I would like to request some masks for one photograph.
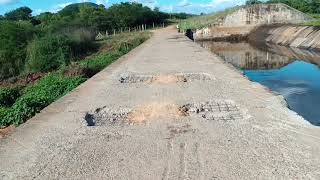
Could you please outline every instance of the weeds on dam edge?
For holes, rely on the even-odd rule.
[[[237,7],[230,8],[223,11],[217,12],[211,14],[198,16],[192,17],[185,20],[180,21],[179,25],[179,29],[182,30],[186,31],[188,29],[196,29],[212,26],[215,24],[219,23],[219,19],[220,19],[234,12],[239,9],[240,9],[241,6],[237,6]]]
[[[71,91],[92,76],[97,73],[120,57],[141,44],[149,38],[151,34],[148,32],[139,32],[137,33],[125,33],[108,38],[100,42],[100,50],[96,53],[79,61],[72,63],[67,66],[62,66],[59,70],[49,73],[33,84],[16,85],[12,87],[0,87],[0,129],[12,125],[17,125],[21,124],[38,113],[44,108],[59,98]]]

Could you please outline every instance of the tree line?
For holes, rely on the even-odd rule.
[[[71,62],[69,60],[74,60],[92,52],[97,49],[97,43],[95,43],[95,37],[98,32],[107,33],[105,32],[113,33],[113,31],[128,28],[134,28],[142,25],[147,26],[151,26],[168,22],[168,18],[188,18],[187,14],[180,13],[171,15],[160,11],[159,8],[151,9],[138,3],[125,3],[115,4],[108,8],[106,8],[102,5],[87,2],[85,3],[77,3],[69,5],[56,13],[46,12],[33,17],[31,8],[25,7],[21,7],[7,13],[0,17],[0,80],[17,75],[21,73],[45,72],[54,70]]]
[[[286,4],[302,12],[312,14],[319,14],[320,12],[320,0],[269,0],[265,1],[257,0],[247,0],[246,3],[246,5],[258,4],[265,3],[281,3]]]

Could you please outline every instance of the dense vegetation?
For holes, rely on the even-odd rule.
[[[246,3],[248,5],[266,3],[283,3],[288,5],[302,12],[312,14],[316,14],[320,13],[320,0],[269,0],[265,1],[255,0],[247,0]]]
[[[169,16],[168,14],[161,12],[156,7],[154,10],[137,3],[126,3],[116,4],[107,9],[103,6],[92,3],[78,3],[69,5],[57,13],[46,12],[36,16],[32,16],[32,10],[27,7],[22,7],[5,14],[0,21],[0,80],[21,74],[25,74],[37,72],[45,72],[55,70],[62,66],[67,65],[72,61],[80,58],[97,50],[97,47],[94,41],[98,32],[111,34],[116,30],[117,32],[132,29],[143,24],[150,27],[155,25],[164,23]]]
[[[32,10],[27,7],[18,8],[0,17],[0,82],[10,82],[7,85],[0,87],[0,128],[8,126],[12,124],[17,125],[21,124],[58,98],[64,95],[117,59],[139,45],[151,36],[149,32],[132,32],[134,28],[143,24],[150,27],[154,25],[165,23],[169,15],[156,9],[152,10],[137,3],[126,3],[116,4],[107,9],[103,6],[90,3],[79,3],[70,5],[56,13],[45,12],[37,16],[32,16]],[[114,36],[105,36],[97,41],[96,36],[99,32],[102,34],[113,33],[114,29],[118,32],[130,28],[132,33],[126,32],[117,34]],[[39,74],[40,80],[23,81],[24,80]]]

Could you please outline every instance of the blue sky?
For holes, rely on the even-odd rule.
[[[225,8],[237,5],[242,5],[246,0],[126,0],[128,1],[141,3],[152,8],[159,7],[162,11],[169,12],[185,12],[198,14],[202,12],[208,13],[225,9]],[[28,6],[32,9],[34,14],[38,14],[42,12],[50,11],[51,12],[55,12],[59,10],[65,6],[72,3],[90,1],[99,4],[103,4],[108,7],[115,3],[123,2],[127,1],[115,0],[0,0],[0,14],[3,14],[18,7],[24,6]]]

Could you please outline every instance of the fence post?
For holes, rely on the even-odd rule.
[[[116,33],[116,30],[114,28],[114,33],[113,33],[115,37]]]
[[[153,21],[153,30],[155,27],[155,25]]]

